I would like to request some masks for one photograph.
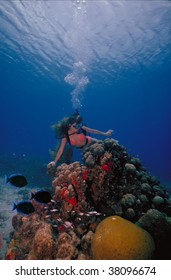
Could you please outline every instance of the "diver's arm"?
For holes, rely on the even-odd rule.
[[[67,140],[65,136],[63,139],[62,137],[61,143],[55,158],[53,162],[52,160],[47,166],[48,168],[54,166],[55,166],[55,165],[60,158],[64,150],[64,148],[66,144]]]
[[[113,133],[113,130],[109,130],[106,132],[104,132],[94,129],[84,126],[81,127],[87,132],[95,134],[103,135],[108,137],[109,136]]]
[[[61,144],[56,155],[55,160],[54,158],[55,163],[59,160],[62,154],[67,141],[66,137],[64,137],[63,139],[62,137]]]

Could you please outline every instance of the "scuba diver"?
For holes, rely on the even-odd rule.
[[[87,132],[90,133],[101,135],[108,137],[112,134],[113,130],[109,129],[107,132],[103,132],[98,130],[87,127],[82,123],[82,118],[78,112],[78,110],[73,114],[69,117],[66,117],[51,127],[56,131],[56,138],[61,139],[61,143],[56,155],[54,161],[52,161],[46,166],[49,168],[55,166],[58,161],[63,153],[65,146],[67,142],[72,146],[76,147],[77,149],[81,149],[94,143],[99,140],[86,135]]]

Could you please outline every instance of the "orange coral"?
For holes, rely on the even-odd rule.
[[[33,246],[31,251],[30,252],[31,257],[32,255],[32,259],[40,259],[45,260],[52,259],[52,253],[54,249],[54,245],[52,237],[51,227],[50,224],[44,223],[37,231],[34,238],[33,242]],[[29,255],[28,260],[30,257]]]
[[[72,239],[72,236],[71,236],[65,232],[64,233],[60,233],[57,244],[58,249],[57,250],[56,259],[66,259],[64,260],[74,259],[78,254],[78,250],[77,250],[75,245]]]
[[[150,234],[144,230],[132,223],[118,216],[112,216],[103,220],[98,226],[92,240],[92,253],[94,259],[117,259],[119,260],[124,259],[128,260],[135,259],[150,259],[154,250],[154,242]]]

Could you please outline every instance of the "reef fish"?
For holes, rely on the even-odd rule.
[[[37,193],[32,193],[31,191],[30,198],[31,199],[35,199],[37,202],[45,204],[50,202],[52,198],[51,194],[47,191],[40,190],[40,191],[35,192]]]
[[[19,202],[18,204],[15,204],[13,201],[12,207],[12,211],[14,211],[16,209],[18,213],[24,215],[28,215],[34,212],[35,210],[35,209],[30,201],[23,201]]]
[[[14,174],[9,175],[11,176],[6,176],[5,179],[5,184],[9,184],[8,183],[13,186],[20,188],[26,186],[28,183],[26,179],[22,174],[18,173],[14,173]]]

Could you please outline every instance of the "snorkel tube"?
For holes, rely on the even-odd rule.
[[[77,109],[76,112],[70,116],[69,120],[70,124],[76,123],[77,126],[78,124],[78,128],[82,122],[82,120],[83,120],[78,111]]]

